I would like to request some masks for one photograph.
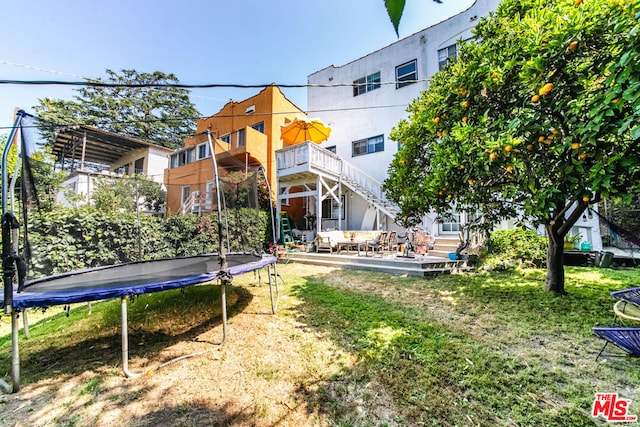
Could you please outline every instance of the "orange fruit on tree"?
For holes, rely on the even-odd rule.
[[[512,145],[507,145],[504,147],[504,151],[507,152],[511,152],[513,148]]]
[[[578,44],[578,42],[577,41],[573,41],[568,45],[568,49],[571,50],[575,50],[577,48]]]
[[[555,136],[558,135],[559,131],[557,129],[553,128],[551,130],[551,134]]]
[[[510,165],[505,168],[507,173],[512,173],[514,169],[513,166]]]
[[[461,169],[465,169],[465,165],[464,164],[460,164],[459,167]]]
[[[620,101],[618,100],[620,99],[616,98],[611,101],[611,102],[615,104],[616,104]]]
[[[494,152],[492,152],[489,156],[490,160],[494,160],[498,158],[498,154]]]
[[[539,136],[538,141],[539,142],[541,143],[545,141],[546,137],[544,136]]]
[[[470,104],[468,100],[466,100],[462,102],[461,105],[464,108],[468,108]]]
[[[579,159],[583,160],[587,158],[587,154],[585,153],[580,153],[579,155]]]
[[[589,196],[583,196],[582,200],[584,201],[582,202],[589,202],[590,198]]]
[[[474,180],[470,178],[469,178],[467,182],[468,182],[469,185],[473,185],[474,184]]]
[[[540,97],[541,96],[537,95],[538,94],[532,96],[531,101],[535,103],[539,101]]]
[[[468,121],[468,117],[466,116],[465,116],[461,118],[462,122],[466,123]]]
[[[437,124],[438,122],[439,124],[440,118],[438,117],[436,117],[432,119],[433,122]]]
[[[533,144],[528,144],[526,147],[526,148],[528,151],[532,151],[534,148]]]
[[[575,5],[578,6],[582,3],[582,0],[575,0]]]
[[[539,91],[539,95],[542,96],[547,94],[552,90],[554,86],[553,83],[546,83]]]
[[[575,150],[578,150],[580,147],[580,143],[574,142],[576,143],[572,143],[571,148]]]

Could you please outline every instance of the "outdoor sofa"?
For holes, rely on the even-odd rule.
[[[352,242],[364,242],[372,240],[376,240],[378,236],[383,232],[379,230],[335,230],[331,231],[321,231],[317,233],[315,241],[316,252],[324,251],[328,251],[331,253],[334,251],[339,251],[340,245]]]

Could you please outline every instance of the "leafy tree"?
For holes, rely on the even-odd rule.
[[[504,218],[519,218],[544,227],[548,238],[546,290],[564,294],[563,239],[588,206],[604,198],[630,199],[632,194],[640,191],[640,128],[637,124],[640,113],[640,67],[635,59],[640,53],[639,25],[640,0],[605,0],[601,1],[563,0],[505,0],[494,14],[480,22],[475,31],[477,41],[463,44],[458,62],[435,74],[428,90],[409,106],[410,117],[393,128],[392,138],[403,144],[390,166],[389,176],[384,185],[390,199],[400,204],[404,216],[410,218],[433,210],[444,215],[456,206],[481,213],[485,228]]]
[[[195,120],[199,113],[191,102],[186,89],[164,86],[180,82],[175,75],[159,72],[143,73],[132,70],[123,70],[119,73],[107,69],[107,78],[87,79],[88,86],[77,89],[77,93],[72,101],[48,98],[40,99],[39,104],[34,108],[42,122],[42,129],[48,142],[52,140],[60,125],[90,124],[107,131],[123,134],[159,145],[174,148],[181,147],[184,136],[191,135],[195,130]]]
[[[162,189],[161,185],[147,178],[142,177],[126,178],[117,178],[101,177],[96,180],[94,190],[91,196],[94,206],[99,210],[110,212],[116,212],[121,211],[132,212],[136,212],[136,206],[140,206],[144,205],[147,209],[157,212],[161,210],[165,203],[166,199],[166,194]]]
[[[55,169],[55,160],[46,150],[34,153],[29,159],[30,164],[33,177],[33,182],[38,200],[38,205],[41,210],[48,211],[52,210],[56,205],[56,201],[58,193],[61,188],[63,183],[67,176],[66,172]]]

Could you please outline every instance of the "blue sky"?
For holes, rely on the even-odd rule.
[[[331,65],[342,65],[398,40],[386,13],[383,0],[180,0],[32,0],[28,2],[4,1],[2,7],[3,18],[0,27],[0,79],[80,81],[84,77],[104,77],[106,70],[134,69],[140,72],[161,71],[174,74],[185,84],[223,83],[234,84],[304,84],[309,74]],[[74,92],[70,87],[46,86],[0,85],[0,133],[6,133],[6,127],[12,125],[14,106],[31,113],[39,98],[71,99]],[[430,0],[408,0],[399,30],[401,38],[441,21],[468,8],[475,0],[446,0],[440,5]],[[229,99],[242,100],[255,94],[259,89],[218,89],[194,89],[191,98],[203,116],[215,114]],[[306,110],[306,89],[283,89],[289,99],[301,108]]]

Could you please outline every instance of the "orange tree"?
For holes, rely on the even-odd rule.
[[[409,106],[409,117],[393,129],[391,138],[400,142],[400,148],[390,166],[388,179],[383,184],[388,197],[400,206],[404,220],[433,211],[443,216],[455,206],[480,213],[485,227],[490,227],[502,218],[516,218],[536,226],[544,226],[548,239],[546,290],[564,294],[563,239],[588,206],[604,198],[630,198],[632,193],[640,192],[640,125],[640,65],[635,61],[640,55],[640,0],[504,0],[494,14],[477,24],[474,40],[463,45],[457,62],[434,75],[429,88]]]

